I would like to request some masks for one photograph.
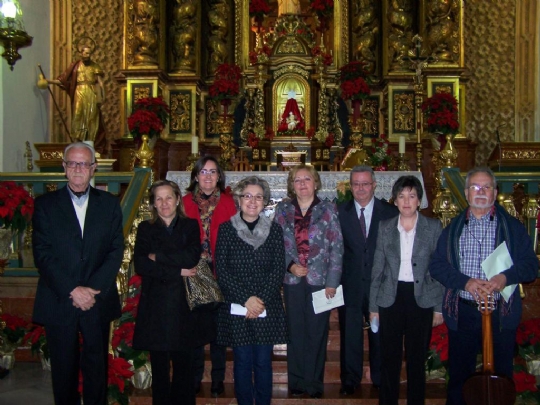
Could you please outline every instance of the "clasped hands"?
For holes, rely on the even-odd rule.
[[[474,278],[470,278],[467,282],[465,286],[465,291],[470,292],[477,302],[480,298],[491,294],[494,292],[499,292],[503,290],[506,286],[507,279],[504,274],[501,273],[494,276],[489,280],[483,280]]]
[[[94,305],[96,301],[94,296],[100,293],[100,291],[90,288],[91,287],[78,286],[70,293],[70,297],[73,302],[73,306],[80,309],[84,311],[91,309]]]
[[[266,308],[264,303],[261,299],[256,296],[252,296],[245,302],[244,306],[246,307],[247,311],[246,315],[246,319],[253,319],[257,318],[263,313]]]

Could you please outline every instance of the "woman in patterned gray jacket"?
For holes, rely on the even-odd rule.
[[[285,255],[282,228],[268,218],[260,214],[270,198],[270,189],[267,182],[255,176],[251,176],[240,181],[234,191],[234,197],[240,207],[240,211],[227,222],[222,224],[219,229],[215,254],[215,263],[218,282],[223,293],[226,304],[219,308],[217,344],[233,347],[234,356],[234,376],[236,397],[239,405],[270,405],[272,392],[272,359],[273,345],[287,343],[287,330],[283,305],[280,292],[281,285],[285,272]]]

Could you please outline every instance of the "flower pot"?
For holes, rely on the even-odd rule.
[[[0,356],[0,367],[10,370],[13,369],[15,362],[15,357],[14,352],[8,352],[6,353],[1,353]]]
[[[134,374],[130,379],[134,387],[138,389],[147,389],[151,387],[152,383],[152,377],[151,366],[148,361],[145,365],[135,370],[133,370]],[[132,363],[131,359],[129,362]]]
[[[12,251],[12,244],[14,233],[12,229],[0,228],[0,260],[6,261],[6,264],[9,263],[9,259]]]
[[[50,358],[45,358],[44,354],[40,349],[39,353],[39,357],[42,365],[42,369],[47,371],[51,371],[51,369]]]

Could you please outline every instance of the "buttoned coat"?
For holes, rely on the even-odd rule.
[[[398,280],[401,261],[400,233],[397,227],[400,216],[380,222],[372,272],[370,298],[370,312],[379,312],[379,307],[389,307],[394,304],[397,292]],[[441,312],[443,290],[443,286],[430,275],[429,266],[432,254],[436,248],[438,239],[442,230],[442,226],[440,220],[426,217],[418,213],[416,229],[411,260],[413,273],[414,292],[415,300],[419,307],[426,308],[433,307],[436,312]]]
[[[309,254],[307,260],[308,273],[306,277],[308,284],[316,286],[323,286],[329,288],[337,288],[340,283],[342,271],[343,245],[343,240],[336,207],[334,203],[327,201],[321,201],[312,208],[311,219],[308,232],[309,236]],[[291,201],[282,201],[276,207],[274,220],[282,227],[285,246],[285,264],[287,268],[293,262],[300,265],[295,234],[295,207]],[[287,272],[284,280],[284,284],[298,284],[301,278]]]

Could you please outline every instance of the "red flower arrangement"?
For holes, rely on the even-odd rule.
[[[262,20],[263,17],[270,12],[270,7],[266,0],[250,0],[249,5],[249,13],[250,17],[255,17],[256,21],[258,19]]]
[[[442,368],[447,369],[448,353],[448,330],[446,324],[444,323],[432,329],[431,341],[429,346],[428,357],[426,361],[426,371],[429,373]]]
[[[329,133],[325,139],[325,146],[329,148],[330,148],[334,145],[335,141],[335,137],[333,133]]]
[[[22,232],[30,221],[34,211],[34,200],[23,186],[18,186],[14,181],[5,181],[0,183],[0,228],[12,229],[14,231]]]
[[[321,32],[325,31],[329,26],[329,20],[333,14],[334,6],[334,0],[311,0],[310,6],[315,12],[319,20],[320,24],[317,29]]]
[[[239,82],[241,78],[241,71],[239,66],[232,64],[222,63],[216,69],[214,83],[210,86],[209,91],[210,97],[211,97],[217,100],[230,99],[236,97],[239,93]]]
[[[0,330],[0,335],[4,341],[6,345],[6,341],[12,344],[19,344],[27,332],[28,322],[23,319],[19,317],[8,314],[2,314],[0,317],[1,322],[5,323],[5,327]]]
[[[131,365],[124,359],[120,357],[116,357],[109,353],[108,358],[108,396],[109,400],[112,400],[121,405],[128,405],[129,401],[127,394],[125,390],[128,380],[135,374],[131,370]]]
[[[342,99],[347,100],[352,100],[354,115],[354,120],[355,124],[360,114],[360,108],[361,100],[367,98],[370,94],[371,91],[365,79],[367,77],[367,73],[365,69],[365,65],[363,62],[353,61],[340,68],[339,77]]]
[[[265,135],[265,139],[272,141],[274,139],[275,135],[275,133],[271,127],[266,127]]]
[[[248,136],[247,143],[249,147],[253,148],[257,148],[259,143],[259,139],[254,132],[250,132]]]
[[[521,322],[519,325],[516,332],[516,343],[518,344],[520,356],[526,359],[540,355],[540,318],[534,318]]]
[[[170,110],[161,97],[148,97],[137,100],[133,108],[133,112],[128,118],[128,128],[135,139],[139,139],[143,135],[147,135],[151,138],[155,136],[159,136],[167,123]]]
[[[390,164],[391,164],[392,160],[390,153],[388,137],[384,134],[380,134],[378,138],[372,143],[371,147],[367,148],[367,153],[370,160],[370,164],[374,167],[376,171],[387,171]]]
[[[534,392],[538,391],[536,384],[536,378],[534,375],[530,374],[524,370],[514,372],[513,377],[517,394],[523,393],[527,391]]]
[[[436,93],[435,95],[425,100],[422,105],[422,109],[427,118],[428,131],[432,133],[441,133],[445,135],[450,134],[452,135],[457,133],[459,128],[457,101],[454,96],[448,93]]]
[[[311,53],[314,58],[320,57],[323,64],[323,65],[328,66],[332,64],[333,62],[333,56],[329,53],[323,52],[320,46],[317,45],[311,49]]]
[[[46,338],[46,333],[44,327],[40,325],[33,325],[30,331],[24,335],[23,340],[22,339],[23,344],[30,344],[32,354],[34,355],[40,352],[42,353],[45,359],[49,359],[49,351]]]
[[[271,54],[271,48],[267,45],[265,43],[262,47],[258,48],[254,51],[249,52],[249,60],[251,64],[254,64],[265,61]]]
[[[310,127],[306,133],[307,138],[311,141],[314,138],[315,134],[315,129],[314,127]]]

